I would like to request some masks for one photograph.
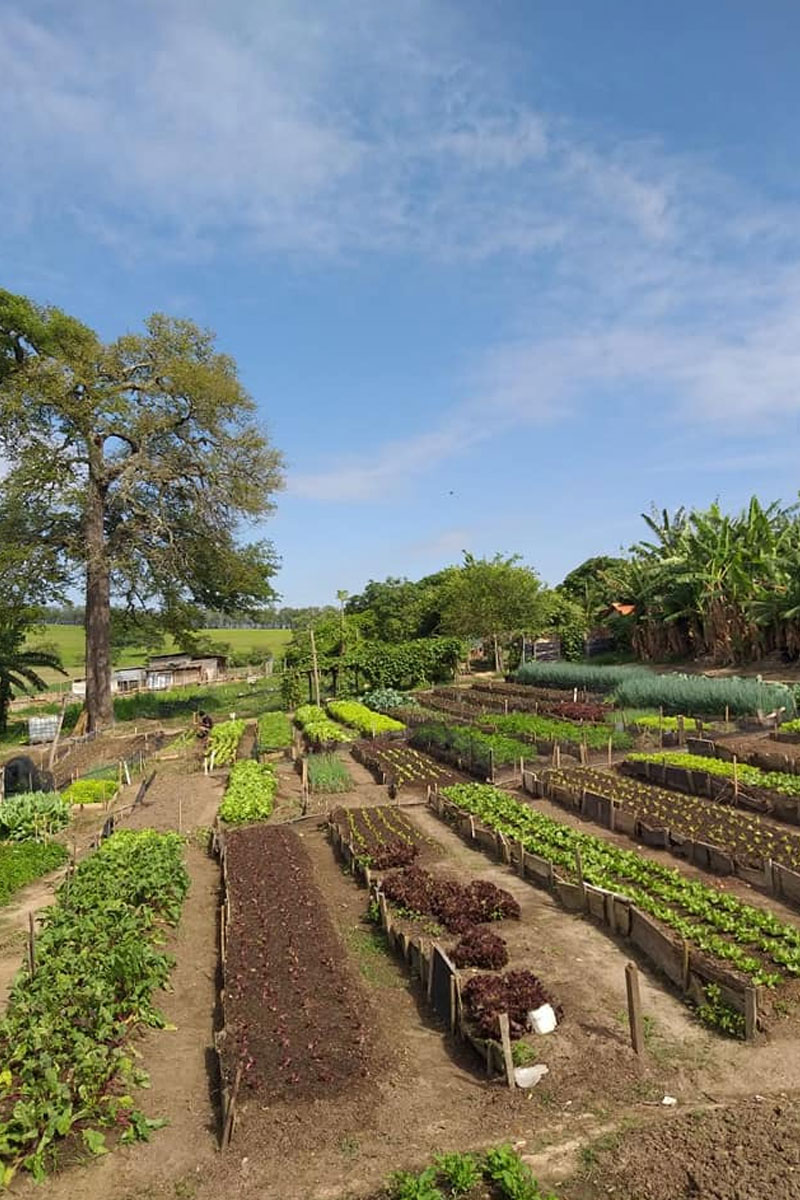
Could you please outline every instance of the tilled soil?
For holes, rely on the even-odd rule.
[[[220,1040],[224,1083],[231,1087],[241,1066],[240,1103],[331,1097],[353,1086],[364,1088],[370,1076],[371,1036],[361,990],[347,966],[344,950],[333,929],[323,897],[314,882],[312,865],[297,833],[285,828],[258,826],[230,833],[225,841],[230,924],[225,969],[225,1030]]]
[[[737,1107],[691,1112],[674,1117],[646,1130],[630,1130],[598,1154],[583,1180],[564,1191],[564,1200],[596,1200],[611,1196],[616,1200],[796,1200],[800,1197],[800,1106],[796,1099],[753,1100]]]

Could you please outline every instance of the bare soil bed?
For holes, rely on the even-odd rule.
[[[662,1121],[650,1128],[632,1131],[610,1140],[612,1144],[597,1153],[583,1179],[561,1191],[565,1200],[599,1200],[611,1196],[618,1200],[796,1200],[800,1195],[800,1108],[796,1099],[772,1098],[751,1101],[740,1106],[685,1113]]]
[[[371,1074],[371,1038],[360,988],[348,969],[343,949],[327,914],[324,898],[313,880],[313,867],[298,835],[283,827],[256,826],[232,832],[226,838],[226,859],[230,921],[224,995],[225,1029],[220,1041],[223,1082],[231,1088],[241,1064],[240,1104],[335,1096],[349,1088],[363,1086]]]
[[[463,781],[466,777],[419,750],[399,741],[381,741],[365,739],[352,744],[351,752],[356,761],[366,767],[377,781],[389,785],[391,795],[402,789],[424,790],[428,786],[444,787],[457,782]]]

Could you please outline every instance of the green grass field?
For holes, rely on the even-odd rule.
[[[257,664],[270,654],[278,661],[282,656],[283,650],[293,636],[290,630],[226,629],[203,629],[202,635],[217,643],[226,643],[236,652],[252,652],[252,661]],[[70,678],[82,677],[85,672],[85,652],[84,629],[80,626],[50,624],[28,636],[29,647],[42,645],[55,647]],[[114,660],[114,665],[119,668],[144,664],[149,652],[143,648],[127,647]],[[56,672],[44,669],[39,673],[49,685],[61,685],[62,691],[69,682]],[[159,653],[169,653],[177,647],[168,634]]]

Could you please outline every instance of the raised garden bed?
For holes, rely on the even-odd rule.
[[[371,1071],[370,1029],[365,1021],[367,1008],[357,982],[352,977],[340,939],[334,931],[324,898],[315,882],[313,865],[296,832],[280,827],[256,826],[226,834],[223,845],[228,914],[224,940],[224,1028],[217,1039],[223,1085],[238,1112],[279,1100],[316,1099],[339,1094],[362,1083]]]
[[[356,856],[363,865],[372,866],[379,870],[407,865],[431,849],[439,850],[438,846],[428,838],[395,805],[363,808],[337,808],[329,815],[329,824],[335,826],[344,840],[351,845]]]
[[[566,907],[589,913],[617,933],[631,937],[653,963],[697,1005],[704,1005],[708,984],[721,987],[725,1005],[743,1017],[742,1028],[751,1037],[755,1035],[757,1011],[768,1011],[770,990],[783,987],[800,976],[800,930],[765,911],[745,904],[736,897],[682,876],[679,872],[555,821],[495,788],[472,784],[449,788],[431,799],[437,812],[450,818],[466,836],[475,835],[483,846],[483,829],[493,832],[505,861],[514,861],[522,873],[550,889]]]
[[[800,824],[800,776],[779,772],[766,772],[752,766],[718,758],[675,751],[649,754],[641,753],[628,755],[621,768],[626,772],[679,791],[708,796],[723,803],[734,803],[758,812],[768,813],[783,821]]]
[[[370,770],[378,782],[385,783],[395,792],[403,788],[425,788],[429,786],[443,786],[459,781],[458,774],[416,748],[397,742],[364,740],[354,743],[350,751],[355,759]]]

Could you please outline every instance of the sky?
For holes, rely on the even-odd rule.
[[[276,512],[255,534],[271,537],[283,561],[277,584],[286,605],[325,603],[388,575],[418,577],[472,554],[517,553],[551,585],[590,554],[620,552],[645,534],[642,511],[682,505],[741,507],[750,495],[796,500],[800,398],[800,157],[798,147],[800,5],[791,0],[422,0],[315,0],[5,0],[0,43],[0,104],[5,142],[0,182],[2,286],[70,311],[111,340],[159,310],[211,327],[231,355],[288,470]]]

